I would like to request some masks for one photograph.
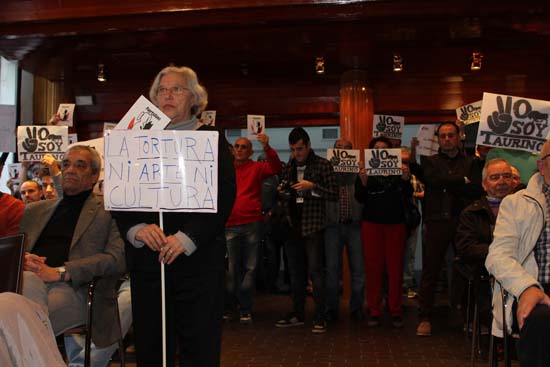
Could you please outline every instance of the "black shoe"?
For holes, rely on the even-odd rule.
[[[275,325],[277,327],[281,328],[285,328],[304,325],[304,318],[294,313],[291,313],[284,318],[277,321]]]
[[[252,322],[252,316],[250,312],[241,312],[239,321],[240,321],[241,324],[251,324]]]
[[[381,320],[379,316],[370,316],[367,322],[367,327],[372,328],[381,326]]]
[[[316,320],[313,322],[312,333],[317,334],[321,334],[326,333],[327,329],[327,325],[325,320]]]
[[[403,318],[400,316],[393,316],[392,319],[392,324],[394,328],[402,328],[403,326]]]
[[[363,321],[365,317],[363,311],[360,309],[355,309],[357,310],[353,310],[350,314],[350,319],[354,321]]]

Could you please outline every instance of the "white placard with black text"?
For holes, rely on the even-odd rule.
[[[480,124],[476,144],[539,153],[544,142],[548,140],[550,133],[549,119],[550,107],[550,102],[546,101],[513,96],[484,93],[483,98]]]
[[[120,121],[117,125],[115,129],[120,130],[162,130],[169,124],[171,119],[146,98],[142,95],[137,100]]]
[[[401,139],[404,129],[404,116],[379,115],[375,114],[373,116],[373,136],[376,137],[380,136],[384,136],[391,139]]]
[[[340,173],[359,173],[360,150],[339,149],[327,149],[327,158],[332,165],[335,172]]]
[[[397,148],[391,149],[365,149],[365,167],[367,175],[371,176],[402,175],[401,160],[401,149]]]
[[[17,137],[18,159],[21,161],[40,161],[45,154],[51,154],[57,160],[62,160],[64,154],[68,146],[68,126],[38,125],[40,126],[33,125],[31,126],[19,126],[17,129]]]

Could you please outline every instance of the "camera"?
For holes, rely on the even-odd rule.
[[[281,198],[285,200],[289,200],[292,196],[294,191],[292,188],[293,183],[290,182],[286,180],[281,180],[281,181],[278,187],[278,191]]]

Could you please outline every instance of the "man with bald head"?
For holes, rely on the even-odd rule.
[[[256,162],[249,159],[253,153],[252,142],[248,139],[243,137],[236,140],[233,151],[236,177],[237,194],[231,214],[226,224],[226,236],[228,259],[229,259],[226,289],[227,293],[224,318],[230,320],[238,307],[240,322],[246,324],[252,322],[252,298],[256,268],[258,257],[258,247],[263,217],[262,213],[261,196],[262,182],[265,178],[281,173],[282,166],[276,151],[269,146],[269,137],[264,134],[258,134],[257,139],[260,143],[267,158],[267,162]]]
[[[20,186],[21,200],[26,204],[33,202],[37,202],[42,200],[42,191],[40,185],[35,181],[31,180],[27,180]]]
[[[494,235],[485,264],[488,270],[498,281],[495,285],[493,300],[493,334],[502,337],[504,332],[519,331],[518,354],[521,366],[550,366],[550,299],[548,295],[550,291],[550,142],[545,142],[537,162],[538,173],[534,174],[529,181],[527,188],[507,197],[502,200],[497,218]],[[508,330],[503,331],[502,314],[502,302],[499,289],[501,285],[507,292],[505,311]]]

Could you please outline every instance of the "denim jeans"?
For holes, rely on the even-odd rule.
[[[302,237],[296,230],[291,230],[291,237],[285,248],[287,254],[291,284],[293,307],[293,312],[303,317],[305,313],[306,291],[307,277],[309,276],[313,284],[313,296],[315,303],[315,319],[319,320],[324,319],[326,304],[326,293],[324,259],[324,230],[319,231],[307,236]]]
[[[359,222],[354,222],[347,224],[336,224],[328,225],[325,230],[325,245],[326,275],[327,311],[338,313],[339,307],[340,282],[342,267],[342,257],[344,246],[346,246],[351,278],[351,296],[349,306],[351,312],[362,309],[364,298],[365,274],[363,260],[363,252],[361,238],[361,228]]]
[[[118,293],[118,303],[121,326],[123,337],[127,333],[132,323],[131,293],[130,288],[130,280],[128,279],[121,284]],[[68,335],[64,339],[67,357],[69,361],[69,367],[84,366],[84,350],[85,340],[84,336],[78,335]],[[105,367],[109,365],[111,357],[118,347],[118,342],[104,348],[97,348],[93,342],[91,348],[90,361],[92,367]]]
[[[226,311],[231,311],[236,309],[237,303],[241,312],[251,312],[253,301],[253,294],[255,282],[255,275],[258,259],[259,238],[260,240],[262,222],[255,222],[247,224],[235,226],[229,226],[225,229],[228,258],[228,269],[226,287],[226,303],[225,307]]]

